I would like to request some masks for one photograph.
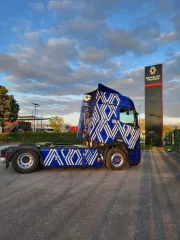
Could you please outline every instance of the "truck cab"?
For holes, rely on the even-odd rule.
[[[129,165],[135,165],[139,164],[141,155],[140,150],[140,128],[138,125],[138,114],[136,111],[133,101],[128,97],[121,94],[120,93],[101,84],[99,84],[97,90],[85,94],[81,109],[81,113],[78,128],[78,133],[77,137],[84,139],[88,146],[104,146],[105,149],[109,149],[109,147],[117,146],[122,148],[126,153],[128,160]]]
[[[140,144],[140,129],[138,125],[137,113],[133,102],[129,97],[124,96],[118,92],[99,83],[97,90],[84,94],[81,107],[77,133],[77,138],[82,139],[83,143],[82,145],[69,145],[65,144],[43,143],[38,144],[28,143],[21,144],[7,152],[4,151],[4,156],[6,156],[6,167],[8,167],[10,161],[15,171],[22,173],[29,173],[34,171],[41,165],[46,168],[57,167],[100,167],[105,166],[112,170],[121,170],[128,166],[134,166],[139,164],[141,159]]]

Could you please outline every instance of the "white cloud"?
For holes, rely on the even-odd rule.
[[[37,31],[35,32],[29,32],[24,34],[25,38],[30,39],[38,39],[41,35],[41,33]]]
[[[108,50],[112,52],[112,54],[116,55],[125,54],[125,53],[130,51],[137,55],[141,55],[150,54],[156,50],[156,47],[154,46],[149,42],[145,42],[141,41],[134,37],[132,33],[130,31],[123,29],[110,29],[104,32],[104,38],[107,43],[107,46]]]
[[[163,43],[167,43],[180,39],[180,36],[178,32],[174,32],[173,30],[173,32],[161,34],[161,35],[157,40]]]
[[[104,49],[99,49],[95,47],[89,47],[87,48],[86,48],[82,51],[79,52],[79,56],[80,60],[85,61],[83,62],[94,63],[99,62],[99,61],[107,58],[108,56],[108,52]]]
[[[92,31],[95,27],[95,22],[92,21],[87,19],[83,19],[79,18],[80,19],[72,19],[69,21],[68,22],[68,26],[72,28],[73,30],[82,31],[88,31],[86,32]]]
[[[73,3],[71,1],[67,0],[62,0],[58,1],[53,0],[49,1],[48,5],[49,9],[54,10],[65,10],[73,8]]]
[[[30,5],[30,6],[33,10],[42,12],[45,11],[46,7],[44,3],[42,2],[33,2],[28,4]]]
[[[26,57],[26,55],[22,53],[10,53],[9,56],[11,56],[17,59],[22,59]]]
[[[2,79],[6,81],[12,82],[16,81],[16,77],[12,75],[8,75],[10,76],[6,76]]]
[[[47,46],[54,47],[56,47],[58,45],[67,46],[71,44],[72,44],[72,40],[71,39],[63,38],[58,38],[60,39],[54,38],[52,38],[47,41]]]

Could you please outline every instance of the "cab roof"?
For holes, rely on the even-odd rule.
[[[101,92],[105,92],[117,94],[121,100],[121,101],[120,105],[122,106],[126,106],[133,107],[134,109],[134,104],[132,100],[128,97],[123,95],[115,90],[108,87],[100,83],[98,84],[98,88],[95,90],[91,92],[85,94],[89,95],[88,94],[90,95],[96,92],[97,92],[97,90]]]

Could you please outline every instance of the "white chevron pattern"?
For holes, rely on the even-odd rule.
[[[120,99],[118,95],[113,93],[109,94],[110,93],[101,92],[97,91],[97,93],[96,100],[97,100],[92,118],[92,127],[90,133],[90,138],[93,140],[97,140],[100,142],[108,143],[107,142],[112,139],[112,140],[116,138],[114,137],[119,133],[121,134],[124,141],[128,146],[129,149],[133,149],[139,137],[140,133],[140,131],[135,129],[132,127],[124,124],[117,120],[112,129],[110,127],[110,121],[113,116],[116,120],[117,118],[117,110],[118,106],[120,103]],[[105,131],[106,135],[106,139],[103,140],[103,136],[102,131]],[[108,104],[113,104],[111,105]]]
[[[59,160],[57,160],[59,164],[59,165],[63,165],[63,163],[59,156],[59,155],[56,150],[57,149],[51,149],[48,154],[44,161],[44,165],[46,166],[50,166],[50,165],[54,158],[55,160],[55,158]]]
[[[65,149],[63,149],[59,150],[59,154],[56,149],[51,149],[46,157],[44,161],[44,166],[50,166],[53,160],[55,160],[58,162],[59,166],[63,166],[64,165],[63,161],[69,166],[75,166],[82,165],[82,155],[81,151],[78,149],[68,149],[65,154]],[[97,159],[98,153],[96,149],[95,151],[93,150],[85,149],[84,153],[83,154],[85,157],[85,158],[88,163],[88,165],[93,165],[96,159]],[[73,161],[73,160],[76,154],[76,162]]]
[[[86,151],[85,149],[85,156],[87,160],[88,164],[89,165],[93,165],[98,155],[97,149],[94,153],[87,149]]]

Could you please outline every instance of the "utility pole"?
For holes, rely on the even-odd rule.
[[[39,119],[41,122],[41,131],[42,129],[42,111],[40,110],[38,110],[38,114],[40,111],[41,115],[41,119]]]
[[[38,127],[38,108],[37,110],[37,129]]]
[[[36,103],[34,103],[30,102],[34,105],[35,110],[34,108],[35,113],[34,118],[34,131],[35,133],[35,129],[36,119],[36,113],[37,107],[41,106],[40,105]]]
[[[32,109],[32,115],[31,124],[33,124],[33,114],[34,114]]]
[[[140,111],[141,105],[137,106],[139,107],[139,127],[140,125]]]

